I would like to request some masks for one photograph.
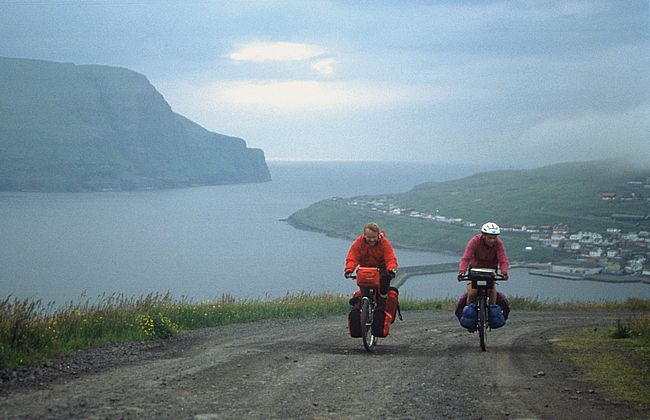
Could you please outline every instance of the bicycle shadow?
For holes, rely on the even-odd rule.
[[[337,339],[327,343],[315,341],[297,340],[291,340],[291,347],[295,350],[306,353],[319,354],[325,354],[348,357],[353,356],[374,357],[399,356],[404,358],[447,359],[462,358],[469,355],[497,353],[503,355],[517,353],[531,353],[533,349],[516,345],[512,343],[488,343],[486,352],[481,351],[478,344],[478,339],[473,335],[468,335],[469,340],[458,342],[440,344],[435,342],[428,344],[399,341],[401,338],[395,337],[394,341],[390,342],[386,339],[381,339],[371,353],[365,349],[361,340],[347,337]]]
[[[346,337],[330,341],[329,343],[315,341],[297,340],[290,340],[291,346],[294,350],[298,350],[303,352],[327,354],[347,356],[356,354],[365,355],[388,355],[402,352],[408,349],[409,345],[401,343],[382,343],[381,338],[379,342],[374,348],[372,352],[367,351],[363,345],[362,340],[360,339]]]
[[[432,353],[435,349],[432,347],[428,349],[417,347],[411,344],[402,342],[382,342],[382,338],[372,351],[367,351],[363,345],[361,339],[354,339],[350,338],[349,342],[343,343],[339,340],[334,343],[324,344],[311,341],[292,341],[292,343],[301,349],[301,351],[317,354],[328,354],[348,357],[353,355],[370,356],[376,357],[397,355],[409,357],[431,357]]]

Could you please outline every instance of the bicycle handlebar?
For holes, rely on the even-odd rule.
[[[350,272],[347,276],[344,273],[344,277],[351,279],[355,279],[357,278],[356,271]],[[392,277],[394,278],[395,277],[397,273],[397,269],[393,269],[395,270],[389,270],[388,273],[392,273],[393,275]]]
[[[503,274],[495,272],[491,273],[487,272],[476,272],[472,273],[470,269],[470,272],[458,277],[458,281],[470,281],[474,279],[484,278],[488,278],[495,281],[499,280],[500,281],[507,281]]]

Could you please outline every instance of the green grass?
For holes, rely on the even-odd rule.
[[[497,171],[477,174],[466,178],[445,182],[423,184],[406,193],[393,195],[394,201],[404,207],[411,207],[434,214],[437,209],[441,215],[463,218],[479,224],[486,220],[494,220],[498,223],[532,225],[566,223],[575,230],[588,229],[603,230],[614,225],[625,231],[640,229],[632,222],[614,222],[608,217],[613,213],[623,213],[646,215],[648,210],[648,202],[643,200],[619,201],[604,201],[600,199],[600,191],[615,191],[619,196],[632,192],[647,197],[647,191],[640,187],[631,187],[626,181],[644,181],[650,174],[650,168],[637,168],[619,161],[593,161],[558,164],[531,170],[515,171]],[[648,226],[648,222],[642,221],[643,226]]]
[[[38,300],[23,300],[8,298],[0,302],[0,369],[31,365],[59,356],[70,354],[77,350],[101,346],[113,342],[136,341],[151,339],[164,339],[189,330],[227,324],[249,322],[268,319],[316,317],[347,314],[349,296],[298,294],[275,299],[236,300],[228,295],[212,301],[194,302],[184,299],[175,299],[169,294],[152,294],[136,298],[119,295],[102,296],[93,303],[87,301],[58,308],[51,304],[44,305]],[[511,307],[520,310],[640,310],[650,313],[650,300],[631,299],[623,303],[563,304],[516,297],[511,297]],[[407,297],[400,300],[401,310],[454,310],[455,300],[420,300]]]
[[[134,341],[169,337],[184,331],[226,324],[249,322],[265,319],[309,317],[344,314],[348,311],[347,297],[330,295],[317,296],[302,294],[267,300],[236,300],[228,295],[214,301],[192,302],[185,299],[175,300],[169,295],[152,294],[143,297],[129,298],[119,295],[103,296],[94,303],[87,302],[54,309],[52,304],[44,305],[38,300],[22,300],[8,298],[0,302],[0,369],[36,364],[50,358],[69,354],[76,350],[100,346],[112,342]]]
[[[514,296],[510,296],[508,299],[510,306],[518,310],[531,311],[638,311],[650,313],[650,299],[644,299],[630,298],[623,302],[558,302],[551,300],[540,300],[536,298],[529,298]]]
[[[151,294],[143,297],[130,298],[120,295],[101,296],[94,304],[88,301],[55,309],[52,303],[45,305],[39,300],[23,300],[8,298],[0,302],[0,369],[12,368],[36,364],[51,358],[70,354],[77,350],[101,346],[113,342],[138,341],[152,339],[165,339],[185,331],[227,324],[251,322],[267,319],[316,317],[347,314],[349,296],[297,294],[274,299],[237,300],[227,295],[213,301],[195,302],[184,299],[175,299],[169,294]],[[401,303],[403,310],[451,309],[455,303],[449,300],[443,301],[404,299]]]
[[[564,332],[554,342],[554,357],[568,358],[580,368],[581,375],[579,379],[612,398],[650,406],[650,312],[646,310],[625,321],[620,320],[613,326],[588,327]]]

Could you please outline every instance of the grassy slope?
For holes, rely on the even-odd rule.
[[[396,195],[394,199],[407,206],[430,211],[439,210],[440,214],[457,217],[478,222],[485,220],[494,220],[504,225],[521,224],[545,224],[568,223],[575,229],[590,229],[608,227],[612,225],[609,215],[613,213],[646,214],[650,213],[650,206],[647,201],[602,201],[598,193],[605,191],[615,191],[620,194],[633,191],[650,195],[650,191],[638,187],[635,191],[626,183],[633,180],[643,181],[650,176],[650,166],[642,169],[629,166],[621,162],[611,161],[594,161],[558,164],[532,170],[504,171],[481,173],[463,179],[441,183],[429,183],[418,186],[408,193]],[[618,223],[624,229],[634,229],[634,223]]]
[[[609,215],[613,213],[650,214],[650,206],[647,201],[605,202],[598,197],[600,191],[616,191],[620,193],[632,190],[626,183],[631,180],[645,180],[650,174],[650,169],[638,169],[615,162],[598,161],[594,162],[562,164],[526,171],[501,171],[482,173],[458,180],[422,184],[406,193],[389,195],[390,200],[399,206],[433,214],[437,213],[449,217],[458,217],[478,223],[491,220],[503,225],[568,223],[571,231],[584,230],[602,231],[610,227],[619,227],[625,231],[650,229],[650,220],[640,224],[612,221]],[[293,226],[324,231],[340,236],[350,236],[356,234],[366,221],[375,220],[386,230],[390,239],[399,244],[460,253],[475,230],[401,216],[388,215],[346,205],[344,200],[324,200],[293,214],[289,219]],[[531,253],[523,251],[529,234],[505,233],[504,238],[511,258],[548,261],[563,257],[550,249],[537,249]],[[650,195],[650,191],[636,188],[640,192]]]
[[[560,359],[567,358],[580,368],[580,380],[616,399],[650,406],[650,330],[650,313],[645,312],[623,324],[623,328],[628,330],[624,337],[616,336],[621,327],[602,326],[577,329],[563,332],[559,334],[553,345],[554,349],[553,356]]]

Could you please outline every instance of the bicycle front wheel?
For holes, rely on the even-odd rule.
[[[362,334],[363,344],[367,351],[372,352],[377,342],[377,337],[374,336],[372,332],[372,323],[374,311],[374,306],[367,297],[362,300],[360,317]]]
[[[479,299],[478,312],[478,328],[480,344],[481,351],[486,351],[486,333],[488,322],[487,305],[485,299]]]

